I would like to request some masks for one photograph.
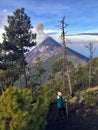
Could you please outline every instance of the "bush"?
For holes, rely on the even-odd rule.
[[[13,87],[9,87],[5,92],[3,92],[2,96],[0,98],[0,130],[32,130],[32,116],[33,116],[32,112],[29,107],[31,100],[31,98],[30,91],[26,89],[21,90],[17,88]]]
[[[45,118],[48,111],[49,107],[50,104],[55,101],[56,96],[56,92],[55,87],[50,88],[50,86],[46,85],[40,90],[39,90],[40,92],[37,91],[36,98],[37,100],[35,104],[31,104],[32,100],[30,91],[27,89],[21,89],[13,87],[11,87],[7,88],[5,92],[3,92],[2,96],[0,98],[0,130],[44,130],[44,128],[46,124],[46,118]]]
[[[84,98],[85,102],[86,105],[90,105],[94,103],[94,92],[92,91],[87,91],[85,94]]]

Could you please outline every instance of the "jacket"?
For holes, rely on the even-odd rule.
[[[57,96],[57,107],[59,108],[63,108],[64,101],[62,97]]]

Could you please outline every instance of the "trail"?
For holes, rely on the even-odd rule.
[[[47,124],[45,128],[45,130],[98,130],[98,115],[97,115],[98,113],[94,113],[97,111],[98,111],[98,106],[91,108],[86,108],[86,109],[79,105],[70,105],[69,103],[69,110],[68,119],[66,115],[65,117],[63,116],[60,117],[58,114],[58,111],[55,103],[52,103],[50,106],[50,108],[47,115],[46,120],[47,120]]]
[[[50,105],[50,107],[49,111],[47,115],[47,125],[45,129],[46,130],[79,130],[79,126],[80,128],[79,123],[76,127],[75,124],[76,120],[77,122],[75,111],[71,111],[68,115],[68,117],[66,116],[60,116],[58,115],[58,111],[55,103],[54,103]]]

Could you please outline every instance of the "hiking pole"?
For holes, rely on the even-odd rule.
[[[66,115],[68,119],[68,104],[66,100]]]

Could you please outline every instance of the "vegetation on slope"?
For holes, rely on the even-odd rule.
[[[54,94],[55,94],[53,89],[48,89],[46,93],[46,87],[43,89],[42,94],[36,93],[39,95],[36,95],[37,102],[36,103],[32,102],[32,99],[30,90],[26,89],[22,89],[22,90],[18,88],[14,87],[10,87],[6,89],[0,97],[0,130],[29,130],[40,130],[44,129],[45,123],[46,125],[45,116],[48,110],[49,106],[50,103],[53,97],[55,97]]]
[[[19,89],[14,87],[11,87],[7,88],[5,92],[4,91],[0,98],[0,129],[3,130],[23,130],[21,129],[27,130],[27,128],[30,129],[32,128],[32,120],[33,122],[32,118],[33,114],[32,111],[29,107],[31,100],[32,100],[30,95],[30,91],[26,89],[22,90]]]

